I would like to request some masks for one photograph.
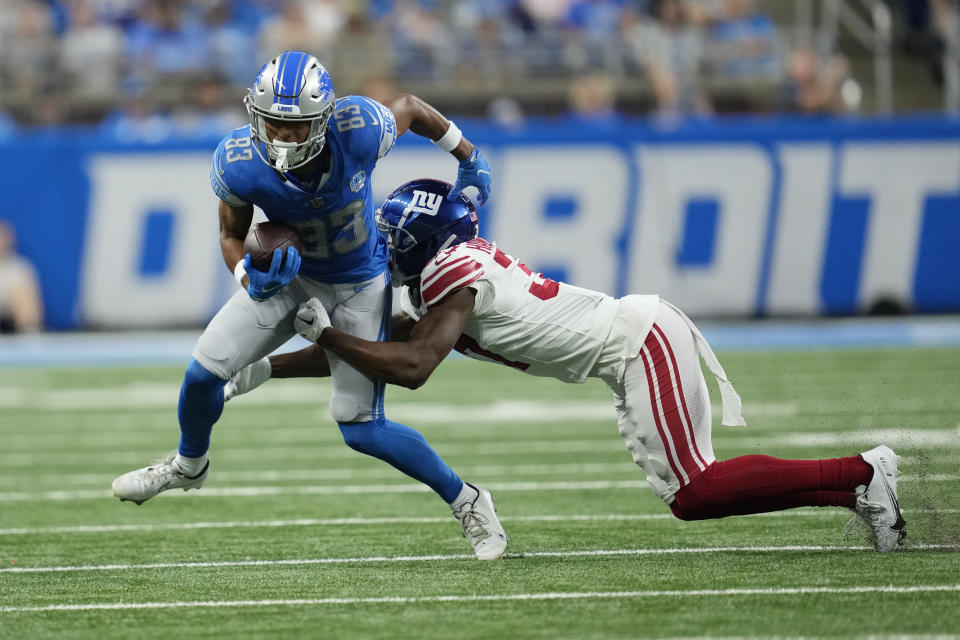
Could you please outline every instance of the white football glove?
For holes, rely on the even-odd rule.
[[[315,344],[319,338],[324,329],[331,326],[329,316],[322,304],[315,298],[312,298],[301,304],[294,320],[294,325],[299,334],[308,341]]]
[[[231,377],[224,386],[224,402],[228,401],[232,398],[246,393],[256,388],[271,378],[272,368],[268,357],[263,357],[240,370]]]

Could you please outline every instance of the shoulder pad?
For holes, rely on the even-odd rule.
[[[427,264],[421,274],[421,295],[425,304],[430,306],[452,292],[476,282],[484,273],[485,265],[492,254],[486,248],[493,248],[486,241],[480,240],[482,245],[477,244],[477,239],[454,246],[441,252]]]
[[[396,141],[396,123],[392,112],[385,106],[369,98],[361,96],[347,96],[337,100],[334,112],[329,125],[331,131],[340,139],[341,143],[350,155],[362,162],[375,162],[386,155],[393,147]]]

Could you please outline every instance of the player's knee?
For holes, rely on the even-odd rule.
[[[202,394],[217,390],[223,386],[226,381],[207,370],[193,358],[188,365],[185,373],[182,388],[183,392],[187,394],[199,393]]]
[[[697,483],[695,482],[684,486],[674,494],[674,501],[669,505],[674,515],[679,519],[688,521],[710,518],[709,511],[712,503],[709,497],[703,494],[700,490]]]
[[[373,422],[339,422],[338,425],[345,442],[347,446],[356,451],[370,455],[374,455],[379,447],[379,441],[377,433],[377,423]]]

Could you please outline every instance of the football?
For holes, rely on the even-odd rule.
[[[301,252],[301,242],[297,231],[293,227],[280,223],[266,221],[256,224],[251,227],[245,239],[243,247],[244,254],[250,254],[252,266],[261,271],[269,271],[275,249],[280,248],[284,253],[284,261],[286,257],[286,251],[291,245]]]

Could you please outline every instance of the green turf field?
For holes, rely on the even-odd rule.
[[[903,456],[900,492],[910,533],[904,552],[882,555],[867,549],[865,532],[841,536],[848,514],[836,509],[803,509],[779,514],[690,523],[675,520],[645,484],[617,435],[609,393],[602,384],[565,385],[466,360],[447,361],[421,391],[389,390],[387,415],[418,427],[464,478],[491,488],[512,542],[507,559],[484,563],[474,560],[449,511],[438,498],[382,463],[347,450],[325,409],[329,388],[324,381],[276,381],[229,404],[213,435],[212,472],[203,490],[164,494],[140,507],[110,497],[113,476],[144,464],[177,445],[176,402],[180,368],[0,370],[0,638],[119,638],[159,637],[372,638],[898,637],[928,635],[960,637],[960,350],[897,350],[867,351],[719,354],[744,399],[748,429],[715,426],[714,441],[718,459],[755,452],[797,458],[850,455],[886,441]]]

